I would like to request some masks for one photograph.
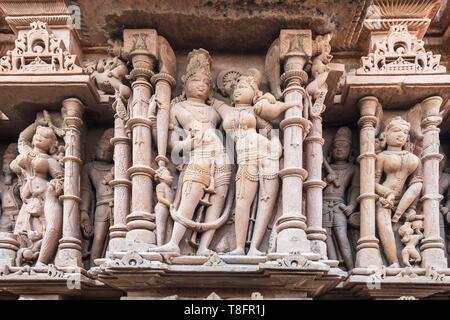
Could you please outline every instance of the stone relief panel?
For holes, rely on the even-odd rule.
[[[409,74],[426,73],[431,74],[446,73],[446,68],[440,62],[441,56],[425,50],[424,45],[424,41],[419,39],[408,31],[407,25],[395,25],[390,27],[387,37],[378,40],[374,39],[369,55],[361,58],[362,67],[357,70],[357,74],[366,74],[370,75],[379,74]]]
[[[55,73],[78,74],[82,74],[82,68],[78,65],[77,56],[67,51],[62,40],[55,36],[49,29],[47,23],[39,21],[35,21],[30,24],[30,29],[27,33],[22,33],[16,41],[14,49],[7,51],[6,55],[0,59],[0,72],[6,74],[12,74],[17,72],[22,73],[31,73],[35,72],[46,73]]]

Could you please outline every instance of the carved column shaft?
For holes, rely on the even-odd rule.
[[[114,189],[114,225],[110,227],[110,240],[108,248],[109,252],[126,251],[126,243],[125,239],[127,233],[126,218],[130,211],[130,193],[131,183],[129,179],[128,170],[131,164],[130,139],[127,134],[126,129],[126,107],[120,98],[117,98],[115,108],[114,137],[110,140],[114,147],[114,180],[110,182]]]
[[[158,155],[156,159],[155,159],[160,167],[167,165],[168,161],[166,157],[168,136],[171,95],[171,89],[176,85],[176,81],[170,74],[166,73],[158,73],[152,77],[152,83],[155,87],[155,93],[160,103],[160,107],[157,114],[156,124],[158,129],[157,132],[157,145]]]
[[[81,101],[75,98],[70,98],[63,101],[63,108],[64,120],[66,128],[65,139],[64,176],[64,193],[60,198],[63,202],[63,233],[62,238],[59,242],[59,246],[57,256],[55,262],[58,267],[82,267],[81,242],[80,217],[79,205],[81,201],[80,196],[80,174],[82,162],[80,156],[80,147],[81,149],[80,136],[81,128],[83,124],[82,118],[84,111],[84,107]]]
[[[137,54],[132,56],[133,69],[130,74],[132,81],[133,98],[131,106],[130,118],[127,123],[132,133],[132,167],[128,170],[132,183],[131,214],[127,216],[127,224],[128,232],[126,237],[128,249],[143,251],[156,244],[154,217],[152,213],[153,176],[155,171],[151,168],[151,152],[152,148],[151,131],[151,122],[148,117],[148,110],[149,102],[153,89],[149,79],[153,76],[153,70],[155,61],[150,55],[144,54]]]
[[[307,119],[303,118],[303,107],[302,102],[305,91],[303,87],[307,81],[307,74],[303,71],[303,67],[307,61],[307,57],[301,56],[291,56],[286,59],[285,64],[285,71],[281,78],[285,88],[284,93],[285,102],[299,102],[299,106],[288,109],[285,114],[285,119],[281,122],[280,126],[283,131],[284,143],[284,168],[279,172],[282,179],[282,216],[278,219],[277,224],[278,237],[277,238],[277,253],[302,252],[310,252],[310,245],[305,232],[306,228],[306,217],[302,214],[303,200],[303,182],[307,176],[307,172],[303,167],[303,139],[304,135],[309,129],[310,123]]]
[[[363,98],[358,102],[361,116],[358,122],[360,129],[360,154],[359,158],[360,166],[360,195],[359,199],[360,203],[360,239],[358,240],[356,262],[356,267],[377,267],[382,265],[381,256],[379,250],[379,241],[376,236],[375,221],[376,210],[375,203],[377,197],[375,193],[375,165],[376,161],[375,146],[375,128],[378,121],[376,114],[379,103],[377,97],[369,96]]]
[[[323,196],[322,191],[326,184],[322,179],[323,149],[324,140],[322,137],[322,119],[320,116],[312,117],[312,125],[311,130],[308,136],[305,140],[306,148],[306,168],[308,172],[308,180],[304,183],[304,187],[306,190],[306,211],[308,222],[308,227],[307,231],[308,238],[311,242],[311,251],[320,254],[321,258],[326,260],[327,256],[326,237],[327,239],[326,230],[322,227],[323,203]]]
[[[443,157],[439,152],[439,147],[440,143],[439,136],[440,129],[437,127],[442,121],[442,117],[439,112],[442,102],[442,98],[438,96],[434,96],[426,99],[421,103],[422,111],[422,122],[421,124],[423,132],[423,153],[422,157],[423,169],[423,195],[421,199],[423,203],[424,227],[424,238],[421,243],[422,257],[422,266],[426,268],[428,267],[447,268],[447,260],[444,254],[444,244],[443,240],[440,236],[439,219],[440,212],[439,205],[442,197],[439,193],[439,163]]]

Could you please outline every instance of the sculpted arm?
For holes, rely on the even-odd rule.
[[[156,195],[159,203],[160,203],[166,206],[166,207],[170,207],[172,203],[172,202],[170,199],[166,198],[166,189],[167,188],[170,188],[166,186],[161,185],[157,185],[156,190]]]
[[[352,179],[349,192],[349,200],[348,204],[353,210],[357,207],[358,203],[358,197],[360,193],[360,174],[359,167],[355,165],[355,168]]]
[[[276,101],[272,95],[266,94],[255,104],[255,113],[264,119],[268,121],[272,121],[279,117],[281,114],[290,108],[296,106],[298,106],[302,103],[298,102],[284,102]]]
[[[35,122],[31,124],[20,133],[18,141],[18,149],[19,153],[23,153],[30,149],[31,145],[31,141],[35,133],[38,126],[38,122]]]
[[[384,162],[384,157],[382,154],[378,154],[376,159],[375,172],[375,183],[376,181],[375,190],[376,192],[379,196],[384,198],[393,197],[394,193],[391,189],[384,186],[380,183],[382,178]]]
[[[418,166],[417,168],[411,177],[408,188],[403,195],[399,203],[395,214],[392,219],[393,222],[397,222],[406,210],[410,209],[415,210],[416,207],[419,200],[419,197],[423,186],[423,182],[421,169],[420,160],[418,160]]]
[[[178,155],[184,150],[188,150],[188,151],[192,150],[194,145],[194,141],[191,136],[186,136],[186,132],[179,123],[175,115],[177,109],[175,105],[171,112],[170,116],[169,135],[169,141],[168,146],[172,153]]]
[[[81,227],[83,232],[86,237],[89,237],[92,233],[92,229],[90,217],[91,207],[92,200],[94,196],[91,180],[89,175],[90,165],[86,164],[83,168],[81,175],[81,198],[82,200],[80,206],[81,218],[80,216]]]

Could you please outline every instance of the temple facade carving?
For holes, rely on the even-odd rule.
[[[318,16],[302,5],[294,20],[287,19],[284,28],[273,29],[273,24],[261,25],[252,33],[242,10],[231,4],[229,10],[237,15],[236,26],[206,22],[201,31],[186,27],[185,17],[167,24],[149,23],[138,29],[127,14],[128,2],[100,6],[98,1],[79,1],[69,6],[64,0],[43,0],[43,7],[32,1],[0,1],[7,36],[0,35],[0,159],[0,297],[72,299],[79,296],[118,299],[259,299],[298,298],[437,299],[450,297],[450,139],[450,87],[448,35],[450,4],[439,0],[390,1],[378,0],[364,6],[348,3],[341,9]],[[167,1],[174,13],[186,11],[193,20],[206,18],[210,9],[186,7],[190,2]],[[141,12],[156,12],[156,21],[165,17],[164,10],[151,5],[133,12],[144,22]],[[272,13],[278,22],[289,16],[283,4]],[[107,23],[109,11],[120,14],[116,22]],[[75,288],[60,279],[78,279]]]

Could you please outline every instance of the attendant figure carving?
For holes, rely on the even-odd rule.
[[[16,143],[10,143],[3,154],[3,159],[2,170],[0,180],[0,233],[4,232],[12,234],[21,204],[18,181],[16,174],[11,170],[10,166],[11,162],[15,159],[18,153]]]
[[[84,237],[89,238],[93,236],[90,258],[91,267],[93,266],[94,260],[103,256],[106,244],[109,228],[112,224],[113,207],[114,201],[112,188],[109,184],[113,177],[113,148],[110,141],[113,136],[113,129],[106,129],[102,135],[97,145],[95,160],[86,164],[83,169],[81,179],[81,226]],[[92,219],[94,223],[92,228]],[[93,202],[96,205],[92,206]]]
[[[348,219],[354,212],[357,206],[357,199],[359,192],[359,171],[356,165],[350,161],[352,144],[352,137],[351,130],[347,127],[340,127],[334,138],[331,153],[331,164],[324,160],[327,173],[325,180],[328,183],[323,192],[323,226],[327,232],[327,248],[328,258],[334,260],[338,260],[338,252],[340,253],[348,270],[353,269],[353,260],[350,243],[347,232]]]
[[[60,148],[58,137],[64,134],[60,129],[53,125],[50,115],[44,110],[43,114],[39,114],[35,122],[26,128],[19,136],[18,145],[19,154],[11,164],[11,169],[18,175],[20,182],[20,195],[23,202],[17,218],[14,233],[18,238],[20,245],[16,260],[16,264],[28,263],[32,264],[37,260],[36,266],[50,263],[56,251],[62,230],[62,205],[58,198],[63,192],[64,171],[60,161]]]
[[[422,189],[421,164],[420,159],[415,155],[411,151],[407,150],[409,143],[410,124],[400,117],[395,117],[389,121],[384,132],[380,137],[380,146],[382,151],[377,154],[376,163],[376,192],[379,197],[376,204],[376,222],[379,238],[389,265],[392,267],[399,267],[399,263],[397,253],[397,247],[394,234],[393,224],[396,224],[404,214],[408,221],[413,221],[420,220],[420,216],[416,214],[416,205]]]

